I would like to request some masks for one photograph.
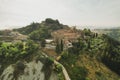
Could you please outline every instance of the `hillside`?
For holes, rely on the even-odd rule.
[[[120,64],[119,60],[120,56],[120,43],[117,41],[113,39],[106,35],[102,35],[95,36],[89,35],[89,37],[87,37],[87,41],[85,38],[80,38],[78,42],[77,43],[73,43],[73,47],[68,49],[68,50],[63,52],[61,55],[62,55],[60,61],[67,69],[69,74],[70,75],[72,80],[80,80],[78,79],[84,80],[88,79],[93,80],[119,80],[120,70]]]
[[[47,38],[51,38],[51,32],[55,31],[56,30],[66,28],[70,28],[66,25],[61,24],[58,20],[54,20],[50,18],[45,19],[47,20],[40,22],[42,23],[34,23],[34,22],[29,25],[22,28],[16,29],[13,30],[16,31],[17,31],[21,33],[22,34],[29,35],[30,39],[36,40],[40,40],[44,38],[44,39]]]
[[[58,20],[54,20],[50,18],[45,19],[47,20],[40,22],[42,23],[33,23],[29,25],[22,28],[12,30],[14,31],[12,32],[18,32],[24,35],[28,36],[27,40],[23,40],[15,42],[8,42],[4,41],[0,42],[0,62],[1,60],[0,69],[0,79],[3,80],[8,80],[6,79],[13,80],[11,79],[20,80],[27,80],[28,78],[31,80],[37,79],[40,80],[63,80],[68,79],[75,80],[120,80],[120,42],[112,37],[109,36],[110,32],[108,35],[104,34],[100,34],[93,32],[89,29],[80,30],[75,28],[76,27],[72,28],[66,25],[61,24]],[[51,40],[53,40],[51,42],[47,42],[46,39]],[[55,48],[51,48],[51,46],[55,46]],[[120,37],[118,33],[115,34],[117,34],[119,38]],[[47,44],[49,47],[45,48]],[[3,35],[2,31],[0,34]],[[65,75],[67,75],[67,79],[66,76]],[[52,35],[50,34],[53,33]]]
[[[94,30],[97,31],[99,33],[106,34],[111,37],[115,39],[116,40],[120,41],[120,27],[115,27],[117,28],[104,29],[98,29]]]
[[[61,66],[57,67],[58,65],[59,64],[54,64],[54,59],[50,57],[46,57],[45,55],[47,54],[43,53],[41,49],[39,49],[39,45],[30,40],[29,40],[25,42],[16,42],[12,43],[2,42],[0,44],[0,62],[1,60],[0,67],[0,80],[29,80],[27,79],[32,80],[36,79],[39,80],[64,80],[64,77],[61,70]]]

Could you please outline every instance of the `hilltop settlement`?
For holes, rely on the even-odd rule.
[[[74,26],[70,27],[59,22],[58,20],[54,20],[50,18],[46,19],[40,23],[36,23],[34,22],[29,25],[26,26],[21,28],[10,30],[1,30],[0,33],[0,62],[1,60],[0,67],[0,79],[3,80],[27,80],[28,78],[31,80],[33,79],[38,80],[65,80],[69,79],[74,80],[119,80],[120,78],[120,42],[118,41],[106,34],[99,34],[95,32],[93,32],[89,29],[78,29]],[[8,71],[12,71],[6,74],[6,70],[7,72],[9,68],[10,70]],[[30,65],[34,65],[35,67],[30,66]],[[45,75],[43,76],[39,76],[37,75]],[[3,75],[5,74],[9,76],[7,76]]]

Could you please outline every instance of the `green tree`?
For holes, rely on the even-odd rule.
[[[90,29],[86,29],[86,27],[83,31],[86,36],[90,36],[91,34],[91,33]]]
[[[64,47],[62,39],[59,43],[59,41],[57,41],[56,47],[56,51],[59,55],[63,50],[63,46]]]
[[[63,44],[63,40],[61,40],[60,46],[61,50],[62,53],[64,46]]]
[[[45,47],[46,42],[45,39],[41,39],[41,47]]]
[[[60,46],[57,42],[56,49],[56,53],[60,54],[61,53]]]
[[[38,45],[31,40],[28,40],[26,44],[26,49],[25,47],[26,52],[30,54],[33,53],[38,50],[39,46],[38,48]]]

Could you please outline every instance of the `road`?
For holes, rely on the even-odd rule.
[[[62,64],[55,60],[54,59],[54,64],[58,64],[61,65],[63,74],[65,78],[65,80],[71,80],[68,74],[66,69],[65,68]],[[49,57],[44,53],[42,54],[46,57]]]
[[[55,60],[54,59],[54,64],[58,64],[61,65],[63,74],[65,78],[65,80],[71,80],[67,72],[67,71],[63,65]]]

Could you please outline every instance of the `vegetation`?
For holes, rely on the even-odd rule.
[[[100,64],[101,62],[103,63],[109,68],[113,71],[120,75],[120,43],[118,39],[120,38],[120,34],[119,36],[120,31],[118,30],[111,30],[107,35],[103,34],[104,35],[99,35],[96,33],[91,32],[91,30],[89,29],[83,29],[85,30],[81,31],[82,35],[76,42],[72,42],[73,47],[71,47],[67,49],[64,50],[64,45],[62,40],[57,42],[56,45],[56,53],[61,56],[60,60],[60,64],[61,62],[67,70],[69,75],[70,75],[71,80],[88,80],[92,79],[88,77],[88,74],[90,74],[89,67],[86,67],[87,65],[92,64],[93,59],[98,61]],[[0,42],[0,59],[1,63],[5,63],[5,59],[9,63],[13,61],[23,60],[34,53],[38,52],[39,46],[34,42],[38,42],[39,41],[41,45],[41,47],[45,47],[45,39],[50,38],[51,38],[51,32],[56,30],[61,29],[67,28],[69,27],[62,24],[60,24],[58,20],[54,20],[49,18],[47,19],[41,23],[33,23],[25,27],[17,29],[14,29],[14,31],[17,31],[23,34],[28,35],[31,40],[29,40],[25,42],[18,42],[14,43],[8,42],[10,43],[4,42]],[[54,59],[50,57],[43,59],[40,60],[45,64],[43,67],[42,71],[44,71],[46,80],[48,80],[52,71],[53,67]],[[95,75],[97,80],[107,80],[104,73],[98,70],[94,72]],[[64,80],[62,72],[62,68],[61,65],[55,65],[55,70],[58,74],[59,78],[59,80]],[[26,65],[22,64],[20,62],[16,64],[16,71],[20,70],[18,69],[23,69],[24,71],[25,66]],[[83,58],[85,59],[90,58],[87,60],[91,60],[91,63],[85,64],[84,60],[83,62],[82,59]],[[2,33],[4,32],[0,31],[0,35],[4,34]],[[2,68],[1,68],[0,71],[4,69]],[[80,65],[83,64],[85,65]]]
[[[41,39],[41,47],[45,47],[46,42],[45,39]]]
[[[59,29],[67,28],[69,26],[66,26],[62,24],[60,24],[58,20],[54,20],[50,18],[48,18],[44,21],[41,22],[43,23],[34,23],[34,22],[31,24],[25,27],[17,29],[14,29],[14,31],[17,31],[23,34],[28,35],[29,35],[30,39],[34,40],[39,41],[42,39],[46,39],[51,37],[51,32]]]
[[[55,67],[55,71],[59,73],[63,72],[62,71],[62,66],[60,64],[56,64]]]
[[[103,37],[104,37],[107,45],[105,49],[105,52],[102,57],[102,61],[111,69],[116,72],[120,75],[120,42],[115,40],[115,39],[112,38],[108,36],[104,35]]]
[[[72,77],[71,76],[72,80],[86,80],[87,72],[88,72],[86,68],[85,67],[81,67],[75,66],[77,67],[73,67],[72,72],[74,73]]]
[[[24,70],[26,66],[24,63],[19,61],[19,62],[16,63],[14,67],[15,69],[13,73],[13,77],[14,75],[13,79],[18,80],[18,76],[24,73]]]
[[[98,32],[104,34],[106,34],[111,37],[118,41],[120,41],[120,27],[115,27],[117,28],[105,29],[97,29]]]
[[[109,29],[106,31],[110,31],[106,34],[109,36],[113,38],[118,41],[120,41],[120,28],[117,28],[113,29]]]
[[[48,58],[45,58],[43,64],[44,62],[44,65],[42,69],[42,70],[45,74],[45,80],[49,80],[50,76],[52,72],[53,62],[54,64],[54,59],[50,57],[46,57]]]
[[[56,53],[60,54],[63,50],[64,45],[63,47],[63,43],[62,39],[59,43],[59,41],[57,41],[56,46]]]
[[[0,61],[4,61],[2,60],[7,59],[10,60],[8,59],[13,60],[17,60],[22,58],[22,59],[35,52],[38,50],[38,45],[36,44],[32,41],[28,41],[24,43],[20,42],[14,43],[9,43],[1,42],[0,45]]]
[[[62,66],[59,64],[55,64],[55,68],[54,71],[57,72],[59,80],[65,80],[62,70]]]
[[[76,63],[79,59],[80,57],[78,56],[82,55],[86,55],[85,54],[90,56],[92,60],[92,58],[94,58],[98,60],[99,61],[101,61],[113,71],[114,71],[120,75],[119,71],[120,69],[120,53],[119,55],[120,51],[120,42],[106,35],[99,35],[90,31],[89,29],[85,29],[83,30],[84,36],[83,38],[79,38],[78,41],[79,42],[72,42],[73,46],[72,48],[68,48],[68,50],[67,50],[63,52],[62,52],[61,56],[62,56],[60,61],[66,68],[68,72],[71,77],[72,80],[80,80],[78,79],[84,80],[88,79],[87,76],[88,71],[85,66],[81,67],[83,66],[78,66],[78,64]],[[102,74],[101,77],[98,77],[102,79],[101,80],[104,78],[105,80],[105,78]]]
[[[34,53],[38,53],[37,52],[39,48],[39,46],[37,44],[30,40],[29,40],[25,42],[17,42],[13,43],[9,42],[10,43],[4,42],[0,42],[0,60],[1,62],[0,75],[4,69],[5,68],[10,64],[12,64],[18,61],[19,60],[26,60],[27,61],[32,60],[28,57],[30,56]]]
[[[65,51],[62,53],[62,57],[60,61],[64,66],[67,70],[71,79],[72,80],[86,80],[87,74],[88,72],[86,68],[84,67],[78,66],[76,63],[76,62],[78,59],[78,54],[76,53],[77,54],[71,53],[69,53]]]

